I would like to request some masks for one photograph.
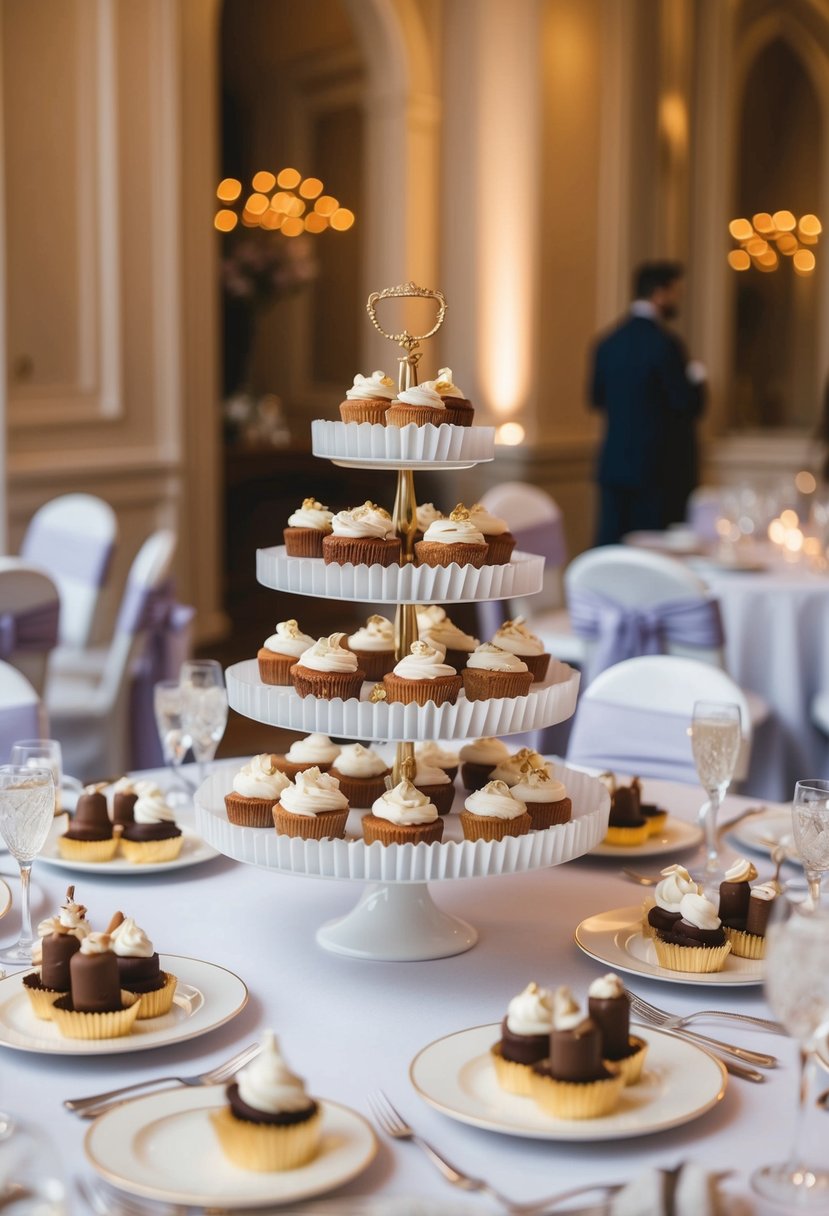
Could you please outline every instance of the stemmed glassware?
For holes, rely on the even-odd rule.
[[[808,881],[812,901],[816,904],[820,903],[822,875],[829,870],[829,780],[809,779],[797,782],[792,809],[792,820],[794,841]]]
[[[59,741],[50,739],[30,739],[13,742],[9,758],[11,764],[26,767],[47,767],[52,771],[56,796],[55,814],[60,814],[62,810],[62,791],[67,788],[80,792],[82,787],[80,782],[63,774],[62,767],[62,749]]]
[[[698,701],[694,704],[691,731],[692,751],[698,776],[708,796],[708,800],[700,810],[700,822],[705,834],[705,852],[704,877],[706,882],[714,882],[722,875],[717,828],[717,817],[720,805],[734,774],[741,744],[741,723],[739,705],[728,703]]]
[[[787,1162],[762,1166],[751,1175],[753,1188],[764,1196],[777,1202],[788,1212],[826,1210],[829,1205],[829,1178],[825,1150],[821,1150],[813,1163],[805,1143],[812,1076],[815,1066],[817,1045],[829,1027],[829,909],[812,900],[807,883],[797,880],[788,884],[775,903],[768,928],[765,967],[765,993],[773,1013],[800,1045],[799,1103],[790,1157]]]
[[[10,852],[18,862],[21,881],[21,933],[17,943],[0,952],[0,961],[18,966],[30,966],[32,961],[31,951],[33,940],[30,907],[30,876],[33,862],[45,844],[53,820],[55,808],[55,786],[51,769],[46,767],[33,768],[28,766],[0,765],[0,832]]]
[[[185,784],[180,768],[192,742],[182,727],[183,693],[180,680],[163,680],[154,685],[154,712],[165,761],[172,772],[173,783]],[[167,796],[183,800],[189,800],[185,794],[180,793]]]
[[[206,774],[206,766],[213,758],[226,726],[228,713],[228,704],[221,664],[214,660],[189,660],[182,664],[180,679],[182,698],[182,729],[187,736],[199,767],[198,774],[199,785],[203,782]]]

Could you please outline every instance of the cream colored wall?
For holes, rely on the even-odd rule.
[[[215,251],[210,225],[215,177],[214,0],[147,0],[133,5],[110,0],[9,0],[3,6],[3,166],[7,185],[8,315],[8,510],[13,551],[34,508],[57,494],[83,489],[109,500],[119,516],[120,542],[113,583],[118,585],[143,538],[158,526],[174,526],[182,533],[177,562],[180,596],[197,604],[200,635],[213,636],[222,626],[219,599],[219,478],[216,460]],[[197,110],[198,134],[181,139]]]

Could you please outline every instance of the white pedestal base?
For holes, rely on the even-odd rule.
[[[466,951],[474,946],[478,938],[477,930],[465,922],[440,911],[433,901],[426,883],[374,883],[367,885],[357,905],[346,916],[321,926],[316,935],[317,943],[327,950],[352,957],[382,961],[418,961],[452,956]]]

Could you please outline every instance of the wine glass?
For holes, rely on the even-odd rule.
[[[731,781],[737,761],[741,742],[741,723],[739,705],[728,703],[698,701],[694,704],[691,731],[692,752],[698,776],[708,796],[708,800],[700,810],[700,822],[705,834],[705,881],[712,883],[722,876],[717,829],[717,817],[720,805]]]
[[[205,780],[207,762],[212,760],[226,727],[228,712],[228,704],[221,664],[214,660],[189,660],[181,665],[180,682],[182,694],[182,728],[189,739],[198,767],[199,785]]]
[[[812,1076],[814,1072],[818,1042],[825,1036],[829,1020],[829,908],[813,902],[807,882],[795,880],[785,885],[784,892],[775,902],[768,927],[765,966],[765,993],[772,1011],[791,1035],[798,1040],[800,1061],[799,1102],[790,1157],[785,1163],[763,1165],[752,1174],[752,1185],[760,1194],[781,1204],[787,1212],[818,1210],[829,1208],[829,1171],[826,1167],[825,1146],[818,1151],[813,1162],[805,1142]]]
[[[792,809],[792,820],[794,841],[808,881],[812,900],[816,904],[820,903],[822,875],[829,870],[829,781],[817,779],[797,781]]]
[[[21,882],[21,931],[18,943],[0,952],[0,961],[19,966],[30,966],[32,961],[31,949],[33,942],[30,908],[30,878],[33,862],[45,843],[53,820],[55,807],[55,785],[50,768],[33,768],[28,766],[0,765],[0,834],[19,865]]]
[[[172,773],[174,783],[184,784],[180,769],[191,743],[190,739],[182,727],[183,693],[180,680],[164,680],[154,684],[154,710],[156,723],[165,760]],[[189,801],[184,794],[179,793],[174,797]]]
[[[71,789],[79,793],[82,788],[81,783],[75,779],[64,776],[62,769],[62,749],[59,741],[50,739],[31,739],[18,741],[12,744],[9,761],[13,765],[25,767],[47,767],[52,771],[56,796],[55,815],[61,814],[62,809],[62,789]]]

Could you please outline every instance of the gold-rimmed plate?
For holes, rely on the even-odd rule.
[[[625,859],[665,856],[697,846],[703,840],[703,833],[699,825],[687,822],[669,815],[664,827],[655,835],[645,840],[642,844],[626,847],[602,842],[591,851],[591,856]]]
[[[6,915],[10,909],[12,904],[12,893],[10,888],[4,880],[0,877],[0,918]]]

